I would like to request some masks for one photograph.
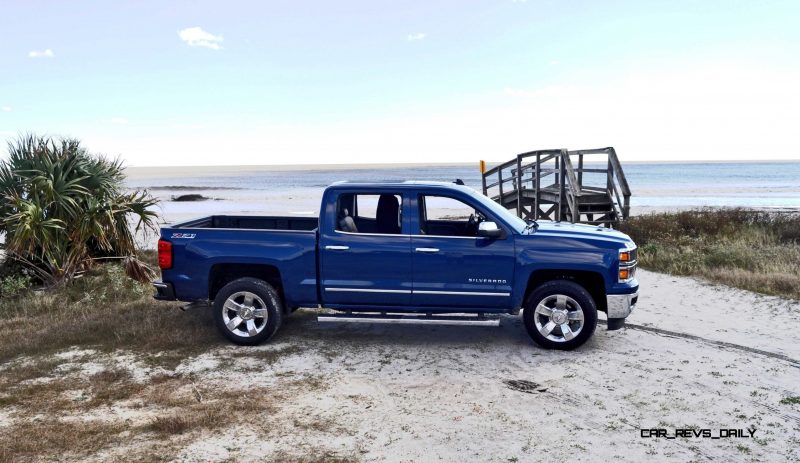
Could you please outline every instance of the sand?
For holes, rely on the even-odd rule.
[[[518,316],[502,316],[500,327],[465,327],[316,323],[315,310],[303,309],[289,317],[273,342],[257,347],[222,346],[186,359],[175,370],[192,376],[199,387],[245,390],[258,386],[274,386],[285,393],[273,413],[254,416],[241,426],[174,440],[179,461],[325,461],[335,457],[365,461],[646,461],[798,461],[800,457],[800,405],[781,403],[782,398],[800,396],[800,351],[795,335],[800,329],[800,303],[707,284],[694,279],[640,271],[641,300],[626,329],[610,332],[600,326],[590,342],[572,352],[541,350],[528,337]],[[701,438],[655,439],[641,437],[641,428],[694,429],[755,429],[754,438],[705,439]],[[130,353],[111,353],[124,361],[111,362],[134,370],[135,378],[160,373],[133,360]],[[153,416],[154,409],[114,407],[114,414],[136,423]],[[127,445],[97,454],[97,461],[127,456],[141,444],[134,440]],[[274,363],[256,361],[253,352],[282,352]],[[508,386],[513,381],[529,386],[525,392]],[[86,357],[86,362],[98,362],[97,354]],[[666,334],[651,332],[652,328],[670,331]],[[75,352],[63,356],[75,359]]]

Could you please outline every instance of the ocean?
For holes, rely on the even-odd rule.
[[[198,216],[214,214],[277,214],[316,215],[323,189],[332,182],[341,180],[370,181],[432,180],[443,181],[463,180],[466,185],[481,190],[481,176],[476,165],[370,167],[360,166],[349,168],[343,166],[319,168],[309,167],[278,168],[244,166],[217,168],[209,167],[129,168],[127,184],[129,188],[146,188],[162,200],[161,208],[165,221],[172,222]],[[628,163],[623,165],[632,193],[631,203],[633,213],[705,207],[738,207],[800,210],[800,161],[782,162],[648,163]],[[174,202],[171,197],[183,194],[199,194],[213,199],[197,202]]]

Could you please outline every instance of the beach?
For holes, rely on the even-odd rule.
[[[461,327],[328,323],[316,323],[317,309],[302,309],[286,319],[276,337],[265,345],[243,348],[201,334],[213,330],[206,314],[197,311],[181,312],[164,302],[161,316],[149,312],[155,325],[182,323],[181,332],[193,334],[202,347],[189,354],[131,348],[108,350],[79,345],[56,353],[57,366],[53,373],[20,384],[64,391],[55,402],[63,421],[102,428],[101,435],[115,443],[88,454],[78,446],[58,457],[90,461],[167,459],[185,462],[218,461],[388,461],[392,462],[473,460],[499,462],[612,460],[630,462],[650,460],[701,461],[797,461],[800,436],[800,407],[791,402],[800,396],[800,351],[794,335],[800,328],[799,303],[706,283],[694,279],[641,271],[642,298],[624,330],[608,332],[601,322],[593,338],[574,352],[550,351],[534,346],[517,316],[503,316],[499,327]],[[654,429],[709,429],[716,433],[733,428],[753,437],[655,439],[642,432]],[[30,411],[11,405],[0,410],[0,430],[50,420],[51,409]],[[15,375],[42,360],[24,355],[0,366],[3,375]],[[232,405],[236,418],[226,417],[224,425],[204,424],[201,414]],[[175,431],[153,425],[174,416],[189,420]],[[73,390],[83,378],[95,378],[93,389]],[[116,378],[113,392],[98,390],[107,376]],[[96,394],[112,397],[98,402]]]
[[[284,319],[282,327],[268,343],[247,347],[232,345],[216,333],[209,309],[178,310],[182,303],[152,301],[149,286],[132,283],[118,267],[101,266],[58,294],[31,294],[0,326],[0,402],[0,457],[22,455],[31,460],[240,462],[475,461],[509,462],[548,461],[800,461],[800,343],[800,301],[715,284],[706,279],[637,270],[640,297],[623,330],[607,331],[603,312],[593,337],[574,351],[545,350],[527,335],[520,316],[501,315],[499,327],[317,322],[320,308],[301,308]],[[332,181],[461,180],[475,189],[481,186],[476,166],[395,166],[328,167],[128,168],[127,188],[145,188],[160,199],[165,224],[211,214],[316,216],[323,188]],[[736,205],[771,211],[800,209],[800,163],[784,163],[768,168],[732,162],[715,171],[727,173],[710,179],[706,164],[626,165],[633,194],[633,214]],[[191,202],[173,201],[173,195],[199,194],[210,199]],[[688,434],[678,438],[652,437],[658,431]],[[792,245],[777,241],[773,250],[784,252]],[[152,250],[156,236],[149,236],[141,245]],[[682,247],[700,251],[697,239]],[[702,437],[704,429],[719,438]],[[752,234],[763,245],[764,236]]]
[[[288,166],[162,167],[128,167],[128,187],[146,189],[162,200],[161,209],[165,223],[172,223],[204,215],[219,214],[317,216],[322,192],[327,185],[336,181],[397,181],[412,180],[453,181],[460,178],[466,185],[481,191],[481,178],[477,163],[469,164],[425,164]],[[703,207],[738,207],[775,210],[800,210],[800,162],[769,162],[759,163],[737,162],[717,162],[713,163],[632,163],[623,165],[633,193],[631,201],[633,215],[654,211],[677,210]],[[212,199],[196,202],[174,202],[171,197],[185,194],[198,194]]]

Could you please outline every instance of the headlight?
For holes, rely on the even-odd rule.
[[[636,248],[626,248],[619,251],[619,257],[618,280],[621,283],[625,283],[633,279],[635,275],[636,265]]]

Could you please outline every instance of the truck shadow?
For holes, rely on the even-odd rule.
[[[357,345],[371,344],[402,345],[406,346],[433,345],[449,346],[460,345],[478,345],[484,343],[491,343],[496,346],[509,346],[538,348],[527,333],[520,316],[506,315],[500,316],[500,326],[479,326],[373,323],[326,322],[322,323],[317,321],[318,310],[310,309],[301,309],[285,319],[282,327],[273,341],[292,342],[305,338],[326,343]]]

